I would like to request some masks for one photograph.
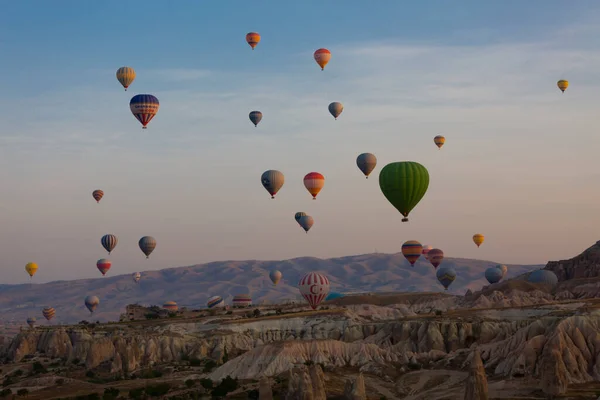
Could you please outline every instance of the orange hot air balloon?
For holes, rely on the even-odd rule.
[[[261,35],[256,32],[251,32],[246,35],[246,40],[247,42],[251,47],[253,51],[254,49],[260,41],[261,39]]]
[[[419,241],[413,240],[409,240],[404,243],[401,248],[402,253],[413,267],[415,263],[421,255],[423,251],[423,247]]]
[[[445,142],[445,137],[441,135],[436,135],[434,139],[434,143],[436,144],[439,149],[441,149]]]
[[[473,241],[477,246],[478,248],[483,243],[485,238],[483,234],[476,233],[478,234],[473,235]]]
[[[331,58],[331,53],[328,49],[324,48],[320,48],[314,52],[314,58],[317,63],[321,68],[323,70],[330,60]]]
[[[309,172],[304,178],[304,184],[306,188],[313,197],[313,200],[316,200],[316,197],[321,190],[324,186],[325,179],[323,175],[317,172]]]

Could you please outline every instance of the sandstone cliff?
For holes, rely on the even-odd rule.
[[[557,276],[560,281],[575,279],[596,277],[600,277],[600,240],[580,254],[568,260],[554,261],[548,262],[544,269],[553,271]]]

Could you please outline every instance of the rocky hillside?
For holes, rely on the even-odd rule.
[[[600,241],[599,241],[578,255],[568,260],[555,261],[551,261],[546,265],[545,269],[553,271],[561,281],[574,279],[600,277]]]
[[[270,302],[279,302],[285,299],[297,299],[299,295],[296,284],[307,271],[317,270],[326,273],[332,283],[332,291],[388,292],[392,291],[417,292],[443,290],[435,278],[435,270],[426,260],[420,259],[412,268],[402,254],[386,254],[377,253],[329,259],[302,258],[280,261],[228,261],[145,272],[139,286],[133,282],[130,275],[111,276],[112,269],[105,278],[53,282],[44,284],[22,285],[0,285],[0,312],[3,320],[22,325],[29,315],[41,319],[41,309],[47,305],[56,308],[56,316],[52,323],[71,323],[86,319],[105,321],[116,320],[127,304],[162,305],[165,301],[174,300],[180,305],[196,308],[203,307],[210,296],[217,294],[223,296],[229,303],[235,294],[250,293],[255,303]],[[442,264],[454,267],[458,275],[449,292],[463,295],[467,289],[477,290],[487,283],[483,276],[485,269],[496,263],[477,260],[446,258]],[[92,318],[83,303],[86,295],[97,295],[100,299],[100,305]],[[507,278],[541,267],[510,265]],[[283,274],[283,280],[274,288],[267,274],[273,269],[279,269]]]

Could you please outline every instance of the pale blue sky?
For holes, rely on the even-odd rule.
[[[41,264],[36,281],[100,276],[95,260],[107,256],[100,244],[100,236],[111,232],[119,237],[110,275],[229,259],[276,259],[304,256],[330,257],[369,252],[398,252],[404,240],[414,239],[443,249],[448,256],[486,259],[506,263],[542,263],[552,259],[570,258],[599,239],[596,221],[600,208],[598,161],[598,111],[600,84],[599,2],[591,1],[402,2],[381,0],[368,6],[360,1],[242,2],[83,2],[1,1],[0,28],[0,237],[2,284],[27,281],[23,266],[30,260]],[[377,180],[380,169],[390,161],[419,161],[431,171],[430,190],[406,223],[381,194]],[[137,93],[154,93],[162,103],[158,114],[145,132],[129,111],[128,100]],[[269,168],[283,171],[287,182],[274,201],[260,185],[260,174]],[[305,190],[301,178],[311,170],[325,174],[327,184],[315,202]],[[373,151],[380,163],[367,181],[354,165],[357,154]],[[117,67],[134,66],[138,76],[126,93],[114,78]],[[150,260],[145,260],[136,243],[144,235],[153,235],[159,243]],[[331,49],[333,59],[322,73],[311,56],[319,46]],[[315,225],[307,236],[293,219],[294,212],[303,210],[315,218]],[[327,104],[340,100],[346,108],[337,122],[328,114]],[[253,52],[245,42],[246,32],[258,31],[263,39]],[[248,111],[261,110],[265,116],[257,129],[248,121]],[[447,136],[446,146],[439,152],[431,140],[437,133]],[[478,250],[470,238],[476,231],[486,234],[486,242]],[[562,77],[572,82],[564,96],[555,86]],[[107,194],[98,206],[90,195],[97,187]]]

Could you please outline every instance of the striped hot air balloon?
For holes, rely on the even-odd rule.
[[[304,184],[306,188],[312,196],[315,201],[316,197],[321,190],[324,186],[325,179],[323,175],[317,172],[311,172],[304,176]]]
[[[248,44],[252,49],[253,51],[259,42],[260,42],[261,38],[260,34],[256,32],[250,32],[246,34],[246,40]]]
[[[444,286],[445,290],[448,290],[448,288],[456,278],[456,272],[453,268],[449,267],[443,267],[436,271],[436,276],[439,282]]]
[[[300,280],[298,285],[300,293],[307,301],[313,310],[317,308],[320,303],[327,297],[330,289],[330,282],[326,276],[317,272],[309,272]]]
[[[567,88],[568,88],[569,84],[568,80],[564,80],[562,79],[557,82],[557,84],[558,88],[564,93]]]
[[[163,304],[163,308],[169,311],[173,312],[178,310],[178,306],[176,302],[172,301],[168,301]]]
[[[302,216],[306,216],[307,214],[304,212],[296,212],[294,217],[297,222],[299,221]]]
[[[445,142],[445,137],[441,135],[438,135],[434,137],[434,142],[437,146],[440,150],[441,149]]]
[[[209,309],[216,308],[221,308],[225,307],[225,303],[223,298],[220,296],[211,296],[207,301],[207,306]]]
[[[149,236],[143,236],[139,241],[139,247],[144,254],[145,254],[148,260],[149,256],[154,250],[156,246],[156,241],[153,237]]]
[[[104,277],[107,272],[108,272],[112,265],[112,263],[110,260],[106,259],[102,258],[104,259],[99,259],[97,262],[97,269],[101,272]]]
[[[421,243],[415,240],[410,240],[405,242],[402,246],[402,253],[413,267],[415,263],[421,255],[423,250]]]
[[[94,199],[99,203],[99,201],[103,198],[104,194],[105,193],[101,190],[97,189],[98,190],[94,190],[92,194]]]
[[[275,170],[266,170],[261,176],[261,182],[263,186],[271,195],[271,199],[274,199],[276,194],[277,194],[283,185],[285,180],[284,174],[279,171]]]
[[[428,252],[428,259],[433,266],[435,268],[436,268],[440,265],[444,258],[444,254],[442,250],[436,248],[432,249]]]
[[[145,129],[147,128],[147,124],[154,118],[157,113],[159,109],[159,100],[155,96],[148,94],[139,94],[130,99],[130,109],[135,118],[142,124],[142,128]]]
[[[116,236],[112,234],[106,234],[101,238],[101,242],[102,246],[106,249],[109,255],[110,255],[116,246],[118,242],[118,240]]]
[[[42,315],[43,315],[45,319],[49,321],[55,317],[55,309],[52,307],[45,307],[42,311]]]
[[[315,51],[313,56],[318,65],[320,66],[322,71],[323,71],[326,65],[327,65],[331,58],[331,53],[328,49],[324,48],[321,48]]]
[[[240,307],[240,308],[244,307],[248,307],[252,305],[252,300],[250,295],[248,294],[241,294],[233,297],[232,302],[232,306],[235,307]]]
[[[134,80],[136,76],[136,74],[133,68],[129,67],[122,67],[117,70],[116,75],[117,80],[121,83],[124,88],[125,92],[127,89],[131,84]]]

